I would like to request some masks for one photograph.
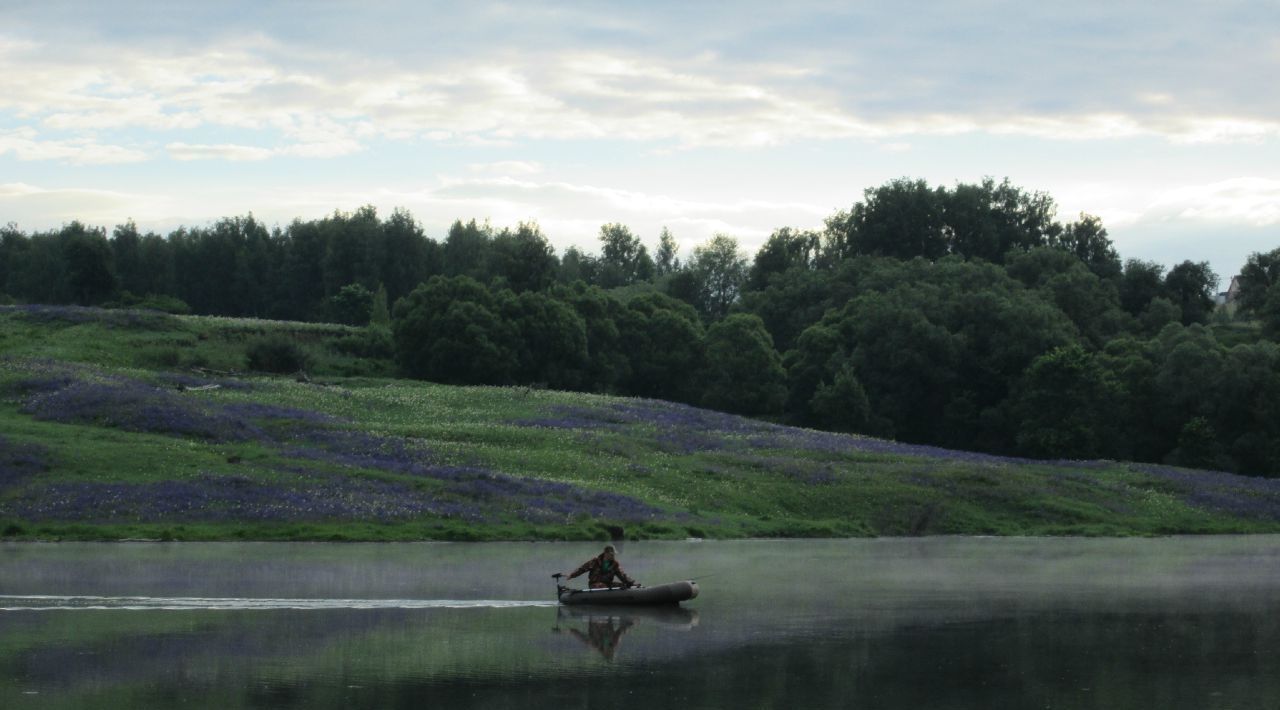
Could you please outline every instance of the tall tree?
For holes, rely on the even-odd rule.
[[[1002,263],[1010,251],[1023,251],[1047,244],[1060,233],[1061,227],[1054,219],[1056,207],[1051,197],[1044,193],[1028,193],[1010,183],[1007,178],[998,184],[991,178],[986,178],[979,184],[958,184],[947,198],[944,219],[949,235],[949,252],[971,258],[979,258],[995,263]]]
[[[10,222],[0,229],[0,296],[13,293],[15,289],[10,283],[10,279],[22,261],[22,255],[30,248],[30,242],[27,236],[20,231],[16,223]]]
[[[766,288],[771,277],[793,268],[811,269],[816,267],[821,247],[820,233],[808,230],[796,230],[789,228],[782,228],[774,232],[755,254],[744,286],[744,290],[757,291]]]
[[[609,223],[601,227],[599,237],[602,248],[599,260],[599,285],[605,288],[614,288],[652,279],[654,272],[654,263],[640,239],[625,226],[617,223]]]
[[[740,313],[732,315],[712,325],[706,333],[706,365],[701,378],[702,403],[710,408],[751,416],[772,415],[781,411],[786,399],[786,373],[768,332],[758,316]]]
[[[1239,293],[1237,299],[1241,310],[1247,312],[1257,312],[1263,307],[1273,286],[1280,283],[1280,248],[1267,252],[1251,253],[1238,278]]]
[[[1181,320],[1184,325],[1206,322],[1215,305],[1214,299],[1219,279],[1207,262],[1192,262],[1187,260],[1173,267],[1165,278],[1165,291],[1179,308],[1181,313]]]
[[[513,324],[500,316],[499,303],[486,287],[466,276],[450,277],[436,276],[396,303],[393,312],[393,335],[397,362],[407,376],[451,384],[509,384],[518,366],[518,332]]]
[[[1051,236],[1049,245],[1066,251],[1074,255],[1100,278],[1110,280],[1118,278],[1122,271],[1121,261],[1099,217],[1082,213],[1078,221],[1065,226],[1060,233]]]
[[[1124,394],[1121,388],[1084,348],[1076,343],[1055,349],[1032,362],[1021,378],[1014,401],[1018,449],[1025,455],[1047,458],[1090,459],[1117,455],[1118,421],[1113,417]]]
[[[838,260],[857,254],[885,256],[907,259],[919,256],[929,259],[939,258],[947,253],[948,245],[945,217],[946,191],[942,188],[931,188],[925,181],[902,178],[865,191],[863,201],[856,203],[850,211],[840,213],[828,220],[830,247]]]
[[[556,259],[554,250],[536,222],[520,222],[515,230],[505,229],[493,238],[490,249],[490,266],[493,277],[506,287],[517,293],[544,290],[554,281],[559,264]]]
[[[694,305],[705,320],[710,323],[724,318],[738,298],[747,275],[747,259],[741,251],[735,238],[725,234],[717,234],[707,242],[695,248],[687,268],[696,288]]]
[[[1119,285],[1119,295],[1122,308],[1133,316],[1139,316],[1146,310],[1152,299],[1166,295],[1164,283],[1164,267],[1154,262],[1132,259],[1125,261],[1124,270]]]
[[[488,262],[493,230],[488,223],[479,226],[474,219],[465,224],[460,221],[455,221],[448,231],[442,250],[444,269],[444,275],[451,276],[465,275],[482,282],[488,280]]]
[[[383,262],[380,269],[381,283],[385,288],[388,301],[392,303],[408,293],[420,283],[443,271],[443,265],[440,261],[439,245],[425,236],[421,226],[408,210],[397,208],[382,224],[384,250],[382,254]]]
[[[655,275],[661,277],[679,270],[681,266],[678,256],[679,246],[667,227],[664,226],[660,232],[658,248],[655,253]]]
[[[627,355],[629,367],[623,389],[630,394],[686,402],[695,402],[699,391],[696,380],[703,363],[704,329],[696,313],[688,305],[660,293],[649,293],[630,300],[619,314],[616,321],[623,352]]]
[[[557,389],[582,389],[585,379],[588,357],[587,325],[573,307],[545,293],[525,291],[517,295],[507,294],[500,306],[502,318],[514,324],[519,334],[518,347],[518,366],[514,376],[517,383],[545,385]]]
[[[102,228],[89,228],[76,220],[62,228],[60,234],[67,266],[68,285],[74,300],[83,306],[101,303],[116,292],[117,282],[113,266],[111,249]]]

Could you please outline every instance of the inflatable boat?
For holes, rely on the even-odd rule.
[[[689,580],[651,586],[642,586],[626,588],[584,589],[571,589],[557,585],[559,603],[567,605],[675,605],[687,600],[695,598],[698,594],[698,587],[695,581]]]

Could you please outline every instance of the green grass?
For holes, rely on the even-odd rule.
[[[75,312],[74,317],[37,319],[0,308],[0,447],[39,452],[40,470],[23,469],[6,479],[0,455],[0,536],[13,539],[315,540],[551,540],[604,538],[620,530],[631,539],[909,535],[1143,535],[1280,532],[1280,490],[1222,474],[1152,470],[1123,463],[1031,463],[861,446],[863,439],[829,437],[820,447],[793,430],[773,429],[773,444],[754,439],[766,424],[692,413],[687,408],[586,394],[520,388],[456,387],[390,378],[391,362],[355,359],[338,351],[337,342],[355,331],[339,326],[166,315],[123,323],[109,312]],[[145,512],[30,513],[30,501],[48,501],[64,487],[123,486],[145,498],[169,482],[302,491],[313,479],[337,496],[360,496],[389,485],[413,500],[463,505],[472,515],[424,512],[377,519],[342,513],[281,520]],[[146,383],[174,393],[176,375],[221,386],[164,395],[196,411],[223,412],[234,405],[259,404],[330,415],[334,421],[308,429],[266,420],[246,420],[272,434],[233,441],[134,431],[103,413],[90,420],[54,421],[23,413],[33,396],[24,383],[58,372],[80,381]],[[550,498],[617,494],[657,512],[639,517],[575,510],[527,515],[529,501],[457,485],[449,479],[355,457],[339,458],[307,435],[329,432],[365,436],[439,471],[449,466],[490,472],[511,488],[510,480],[564,483]],[[246,372],[246,349],[255,339],[274,334],[292,338],[312,356],[308,381]],[[708,421],[701,445],[672,445],[689,427],[662,423],[667,414]],[[613,422],[608,426],[528,426],[531,420],[557,417],[569,411]],[[617,412],[646,412],[628,419]]]

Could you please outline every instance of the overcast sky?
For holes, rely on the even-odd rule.
[[[825,217],[860,200],[863,190],[903,176],[948,186],[990,176],[1054,196],[1063,222],[1085,212],[1101,216],[1122,256],[1172,263],[1207,260],[1226,281],[1252,252],[1280,248],[1280,4],[1271,0],[1006,2],[995,0],[868,2],[323,2],[77,2],[5,0],[0,4],[0,220],[32,232],[76,219],[109,228],[128,219],[157,232],[250,212],[271,225],[374,204],[383,215],[407,207],[438,240],[454,219],[489,219],[498,227],[535,219],[559,251],[572,244],[596,253],[599,225],[622,221],[652,246],[667,225],[686,254],[717,231],[732,234],[751,253],[776,227],[819,227]]]

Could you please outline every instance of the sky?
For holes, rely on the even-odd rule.
[[[1085,213],[1100,216],[1121,256],[1172,264],[1206,260],[1226,283],[1252,253],[1280,248],[1280,3],[1269,0],[1006,2],[1001,0],[572,2],[279,1],[175,2],[0,0],[0,220],[31,233],[77,220],[109,229],[132,218],[142,229],[161,232],[251,213],[271,226],[374,205],[383,216],[407,208],[437,240],[455,219],[489,221],[497,228],[535,220],[560,254],[570,245],[597,254],[600,225],[622,222],[652,248],[666,226],[685,255],[717,233],[730,234],[750,254],[778,227],[820,228],[827,217],[860,201],[865,190],[903,176],[949,187],[993,177],[1054,198],[1063,223]]]

